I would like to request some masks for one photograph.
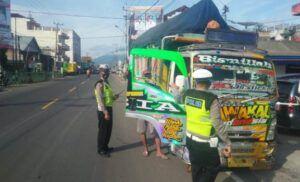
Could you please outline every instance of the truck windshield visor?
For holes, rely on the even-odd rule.
[[[207,69],[212,72],[213,76],[210,89],[221,92],[226,92],[231,91],[248,93],[251,92],[261,92],[274,93],[275,85],[275,74],[273,66],[269,61],[265,60],[248,58],[238,57],[212,56],[198,55],[194,58],[194,71],[200,68]]]

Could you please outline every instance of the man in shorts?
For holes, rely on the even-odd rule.
[[[166,155],[161,152],[161,147],[160,149],[161,142],[158,134],[154,127],[148,122],[144,120],[138,119],[137,124],[137,132],[140,133],[141,137],[141,140],[143,144],[143,156],[148,157],[149,155],[148,145],[147,140],[146,134],[147,130],[147,127],[149,130],[149,132],[152,136],[154,133],[155,138],[156,152],[156,156],[160,158],[165,160],[169,159]]]

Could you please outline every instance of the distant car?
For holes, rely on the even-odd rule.
[[[99,74],[100,70],[99,72],[99,69],[93,69],[92,72],[94,74]]]
[[[277,122],[279,127],[283,127],[283,128],[300,130],[300,100],[299,87],[300,73],[298,78],[294,75],[293,77],[289,76],[284,77],[284,76],[277,77],[277,83],[278,87],[279,97],[278,101],[279,101],[277,112]]]

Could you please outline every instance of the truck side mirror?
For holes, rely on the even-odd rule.
[[[186,80],[184,76],[182,75],[177,75],[175,79],[175,85],[179,87],[179,91],[185,90],[184,89],[186,85]]]

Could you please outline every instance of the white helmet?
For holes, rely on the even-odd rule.
[[[107,64],[100,64],[99,68],[102,69],[100,68],[104,69],[108,69],[109,68]]]
[[[192,73],[192,77],[196,79],[207,80],[212,78],[212,74],[209,70],[203,69],[199,69],[197,70]]]

